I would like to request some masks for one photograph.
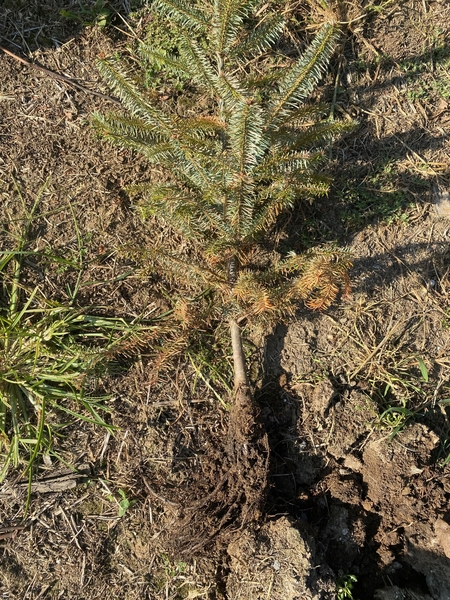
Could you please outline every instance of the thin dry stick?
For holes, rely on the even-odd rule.
[[[0,50],[27,66],[31,68],[39,71],[55,79],[75,87],[86,93],[88,93],[109,101],[116,103],[121,104],[120,100],[114,97],[106,95],[86,87],[66,76],[53,71],[42,66],[37,63],[33,63],[13,53],[2,46],[0,46]]]
[[[8,538],[16,537],[17,533],[22,530],[25,529],[25,525],[9,525],[4,526],[0,526],[0,540],[4,540]]]
[[[149,493],[163,503],[173,508],[179,509],[180,505],[165,498],[154,491],[150,486],[148,482],[144,476],[142,480]]]

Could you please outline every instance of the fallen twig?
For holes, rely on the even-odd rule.
[[[23,530],[25,527],[25,525],[0,525],[0,540],[4,540],[10,538],[15,538],[19,531]]]
[[[73,469],[65,469],[61,472],[42,477],[37,480],[32,482],[30,491],[33,493],[56,493],[75,488],[80,483],[88,478],[90,473],[89,465],[84,464],[79,466],[75,472]],[[29,487],[28,480],[23,480],[11,485],[7,485],[0,489],[0,497],[9,496],[16,490],[25,489]]]
[[[114,97],[106,95],[86,87],[74,80],[66,76],[51,70],[36,63],[23,58],[8,50],[2,46],[0,46],[0,50],[27,66],[39,71],[57,80],[73,86],[82,91],[115,103],[120,104],[120,100]]]

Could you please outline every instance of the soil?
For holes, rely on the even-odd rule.
[[[111,420],[117,429],[113,436],[82,422],[54,443],[66,463],[79,469],[76,477],[57,461],[43,463],[25,516],[26,484],[15,472],[0,487],[0,587],[3,598],[92,600],[106,596],[119,599],[198,598],[244,600],[342,599],[344,578],[354,574],[353,599],[450,599],[450,473],[449,446],[450,286],[449,215],[434,205],[449,190],[450,56],[450,9],[446,1],[407,1],[386,4],[350,25],[322,94],[333,99],[336,117],[358,119],[358,128],[333,148],[334,185],[330,196],[289,216],[287,244],[298,249],[333,240],[353,251],[352,294],[321,315],[300,308],[296,317],[270,331],[248,330],[258,364],[253,381],[258,405],[227,408],[197,376],[190,362],[179,361],[155,381],[151,362],[144,354],[126,370],[99,383],[110,394]],[[128,151],[115,149],[94,135],[87,121],[91,112],[113,110],[117,103],[88,91],[109,95],[96,70],[95,59],[127,48],[127,23],[138,36],[144,31],[146,14],[130,15],[128,1],[111,1],[111,20],[106,28],[62,18],[57,0],[4,1],[0,9],[0,45],[19,56],[78,82],[81,89],[4,54],[0,58],[0,210],[2,247],[12,247],[25,207],[31,207],[40,189],[39,215],[33,225],[30,248],[79,261],[81,238],[83,269],[27,262],[26,284],[38,285],[50,300],[69,302],[76,287],[79,306],[100,305],[111,314],[126,317],[157,314],[165,302],[152,278],[130,258],[129,248],[146,247],[161,231],[141,222],[123,188],[149,174],[146,162]],[[311,22],[321,17],[299,3],[299,17]],[[118,515],[123,493],[132,503],[123,516]],[[75,1],[63,7],[76,13],[81,6]]]

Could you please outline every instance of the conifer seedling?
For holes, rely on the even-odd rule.
[[[242,344],[241,326],[246,320],[267,315],[275,318],[294,311],[300,301],[317,310],[326,309],[342,288],[348,288],[349,253],[335,248],[310,249],[306,254],[265,252],[261,249],[282,210],[294,210],[299,200],[308,200],[327,193],[330,180],[320,171],[325,158],[322,147],[336,136],[351,128],[353,124],[325,119],[326,107],[308,101],[324,73],[337,44],[339,32],[335,23],[324,24],[299,59],[283,56],[281,45],[274,49],[285,28],[283,16],[261,0],[154,0],[152,8],[175,32],[175,50],[171,53],[148,42],[139,45],[140,58],[166,74],[168,80],[184,81],[202,101],[197,112],[180,115],[175,102],[168,104],[146,91],[122,60],[115,58],[99,61],[100,72],[126,109],[125,114],[94,115],[94,124],[97,130],[115,144],[132,149],[144,155],[150,164],[163,168],[166,175],[164,182],[136,184],[131,191],[141,194],[143,212],[158,219],[195,249],[192,258],[177,254],[171,245],[160,242],[148,251],[162,271],[179,278],[196,280],[214,293],[214,305],[229,326],[233,352],[236,403],[252,401]]]

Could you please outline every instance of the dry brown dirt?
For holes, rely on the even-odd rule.
[[[335,115],[359,120],[358,128],[335,147],[332,162],[335,183],[330,196],[289,216],[285,246],[300,249],[334,239],[354,252],[353,293],[322,315],[303,310],[273,331],[248,331],[256,347],[254,381],[259,410],[231,414],[182,358],[156,382],[145,353],[126,370],[99,383],[111,395],[111,422],[119,429],[112,436],[81,423],[56,440],[56,449],[67,463],[83,469],[76,486],[33,493],[28,515],[22,523],[26,493],[13,474],[0,488],[0,588],[3,598],[92,600],[107,597],[127,600],[197,598],[240,600],[336,599],[338,580],[355,574],[354,599],[450,599],[450,451],[448,414],[450,350],[450,219],[435,211],[436,189],[448,190],[450,158],[448,131],[450,120],[450,10],[446,0],[389,2],[351,25],[323,92],[331,100],[336,91]],[[5,249],[22,215],[18,187],[28,207],[46,181],[29,248],[78,258],[77,226],[84,247],[78,304],[107,306],[110,313],[127,318],[160,310],[165,304],[151,275],[143,275],[121,249],[149,244],[161,232],[141,223],[123,189],[147,174],[146,162],[126,150],[116,150],[95,137],[87,121],[93,110],[112,110],[114,102],[89,93],[89,89],[108,95],[95,68],[95,59],[125,48],[128,41],[126,20],[138,35],[145,29],[145,17],[130,17],[128,2],[111,1],[112,20],[106,29],[62,19],[57,0],[5,0],[0,7],[0,46],[82,84],[87,91],[0,54],[0,241]],[[49,299],[66,302],[79,277],[78,269],[28,263],[27,284],[39,285]],[[38,478],[57,477],[64,467],[55,463],[40,470]],[[121,518],[117,513],[122,491],[134,503]],[[311,24],[319,16],[299,3],[299,18]],[[254,442],[250,448],[236,446],[239,435]],[[81,5],[65,1],[64,9],[78,11]]]

